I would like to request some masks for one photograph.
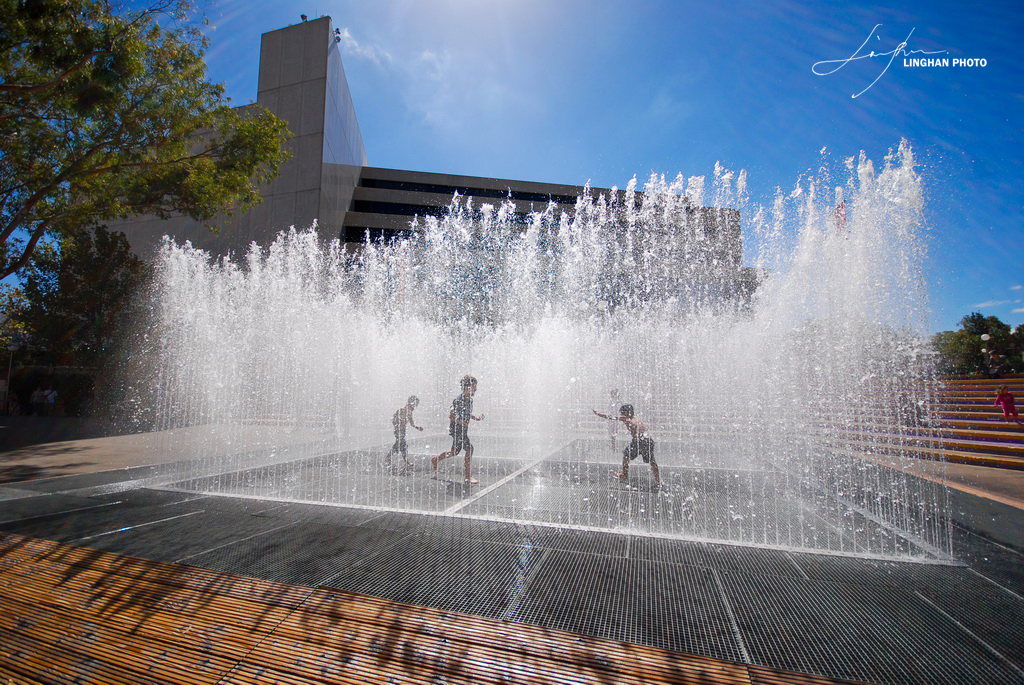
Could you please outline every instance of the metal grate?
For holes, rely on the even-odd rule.
[[[783,669],[877,683],[945,683],[960,685],[967,682],[1002,683],[1020,682],[1018,674],[981,645],[971,640],[915,594],[888,587],[827,583],[780,576],[760,577],[738,572],[721,573],[726,592],[753,663]]]
[[[1019,670],[1020,683],[1024,681],[1024,604],[1020,597],[999,586],[979,581],[973,573],[965,570],[964,576],[942,579],[938,582],[919,585],[916,593],[969,632],[981,643],[987,646]]]
[[[0,512],[0,530],[15,532],[14,528],[21,522],[28,523],[34,518],[50,516],[59,517],[66,512],[80,511],[95,507],[103,506],[107,504],[90,498],[65,495],[40,495],[34,492],[34,496],[5,501]],[[39,530],[46,531],[52,528],[52,524],[42,526]],[[44,533],[38,537],[47,537]]]
[[[188,564],[213,570],[224,571],[292,584],[315,586],[323,583],[364,558],[374,550],[388,547],[405,536],[401,533],[347,526],[320,524],[307,521],[290,526],[279,534],[273,531],[187,559]]]
[[[539,561],[540,551],[534,548],[489,543],[476,540],[430,536],[418,536],[403,540],[325,581],[325,585],[402,602],[496,618],[502,616],[509,604],[517,599],[532,568]]]
[[[1024,683],[1024,565],[1021,554],[965,531],[955,531],[956,548],[971,567],[936,563],[922,564],[807,553],[652,536],[499,520],[491,517],[443,516],[139,489],[91,497],[51,494],[5,501],[4,516],[11,517],[0,529],[162,560],[184,559],[187,564],[296,584],[327,585],[404,602],[495,617],[702,655],[809,673],[881,683]],[[544,488],[552,512],[580,504],[581,487]],[[631,516],[660,494],[625,489],[617,501]]]
[[[953,545],[959,559],[976,571],[999,585],[1008,589],[1020,596],[1024,596],[1024,554],[1019,550],[1006,547],[993,542],[973,532],[954,527],[953,531],[954,539]]]

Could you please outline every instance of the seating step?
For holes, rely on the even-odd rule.
[[[919,445],[887,445],[868,441],[844,440],[840,443],[834,441],[828,444],[832,447],[842,447],[851,446],[869,452],[907,456],[932,460],[942,460],[952,463],[966,464],[970,465],[1024,470],[1024,458],[1010,456],[932,447]]]

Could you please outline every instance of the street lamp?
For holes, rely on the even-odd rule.
[[[4,394],[4,406],[6,411],[10,412],[10,405],[9,400],[11,385],[13,354],[19,349],[19,345],[13,342],[8,345],[8,349],[10,353],[9,358],[9,365],[7,377],[7,382]]]

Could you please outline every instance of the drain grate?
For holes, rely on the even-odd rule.
[[[4,501],[2,513],[0,513],[0,530],[11,532],[21,532],[18,528],[22,526],[24,530],[47,531],[53,527],[53,522],[72,512],[104,507],[111,504],[84,497],[58,494],[54,495],[40,495],[34,492],[34,496]],[[47,524],[30,528],[31,520],[40,517],[50,517]],[[28,533],[40,537],[48,537],[44,534]]]
[[[314,586],[321,584],[366,556],[369,550],[389,547],[404,537],[403,533],[348,526],[318,523],[307,520],[296,524],[279,534],[272,531],[187,559],[187,564],[292,584]]]
[[[809,579],[858,585],[878,585],[910,589],[948,584],[960,580],[971,571],[955,564],[923,563],[909,563],[850,557],[794,552],[789,556]]]
[[[229,546],[251,537],[278,531],[283,535],[287,535],[283,528],[291,524],[284,520],[244,515],[231,516],[223,512],[206,511],[183,518],[154,525],[128,528],[113,534],[100,536],[83,542],[89,548],[160,561],[174,562],[202,554],[212,549]]]
[[[422,535],[407,538],[325,581],[324,585],[403,602],[497,618],[503,615],[510,604],[517,599],[533,567],[541,558],[541,551],[535,548],[496,544],[473,540]]]
[[[1020,681],[1024,683],[1024,604],[1019,597],[996,585],[977,581],[977,576],[965,568],[963,576],[947,578],[945,582],[921,584],[917,592],[982,642],[1004,657],[1017,668]]]
[[[1016,549],[1011,549],[993,542],[969,531],[954,526],[953,533],[953,548],[956,552],[957,557],[979,573],[1024,598],[1024,553]]]
[[[961,685],[966,682],[1004,683],[1019,682],[1016,672],[968,637],[926,603],[910,593],[883,586],[854,586],[805,580],[789,577],[757,577],[738,572],[722,573],[723,584],[753,663],[770,667],[878,683],[918,683]]]

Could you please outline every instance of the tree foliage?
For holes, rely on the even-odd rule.
[[[27,354],[38,362],[68,366],[94,367],[103,365],[127,324],[139,289],[145,280],[149,268],[133,254],[124,235],[99,227],[73,236],[66,236],[58,243],[45,243],[36,250],[28,267],[23,270],[23,282],[11,292],[18,304],[17,310],[8,313],[8,320],[17,324]]]
[[[45,235],[70,235],[109,220],[147,213],[165,217],[179,212],[212,227],[217,214],[243,210],[261,200],[257,185],[274,177],[287,155],[281,147],[288,134],[285,123],[261,107],[231,108],[221,86],[207,82],[203,55],[207,44],[199,28],[187,21],[192,0],[155,0],[145,9],[124,9],[104,0],[0,0],[0,269],[0,279],[23,268]]]
[[[986,317],[976,311],[962,318],[959,330],[936,333],[932,340],[933,346],[938,353],[943,371],[958,374],[987,374],[996,371],[1024,371],[1024,324],[1014,329],[994,315]],[[993,363],[993,353],[998,355],[999,363]]]

